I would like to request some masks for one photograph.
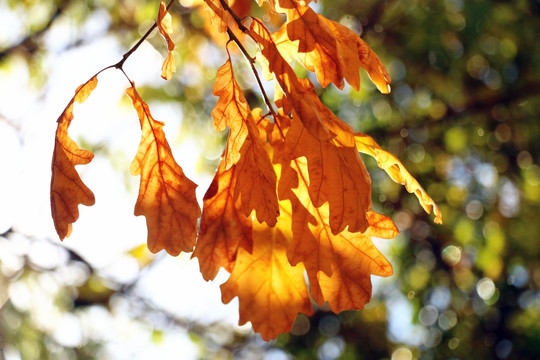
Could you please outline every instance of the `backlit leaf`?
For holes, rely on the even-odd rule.
[[[72,229],[72,225],[79,217],[78,204],[90,206],[95,203],[94,194],[82,181],[74,166],[77,165],[87,164],[93,159],[93,154],[86,150],[81,149],[68,135],[68,129],[74,117],[73,112],[74,102],[83,103],[96,87],[98,82],[96,75],[84,84],[78,87],[74,96],[58,119],[52,163],[51,192],[51,210],[55,228],[61,240],[70,236]]]
[[[330,83],[334,83],[338,88],[342,89],[344,85],[343,80],[343,67],[339,59],[337,45],[336,41],[329,28],[323,22],[319,22],[319,18],[313,9],[307,6],[296,6],[286,11],[288,20],[285,26],[288,38],[293,42],[298,40],[297,56],[302,64],[310,71],[315,72],[320,84],[324,87],[328,86]]]
[[[240,308],[240,325],[250,320],[254,330],[261,333],[263,340],[270,340],[279,334],[290,330],[298,313],[302,312],[308,315],[312,315],[312,309],[304,279],[304,267],[300,264],[296,266],[291,266],[286,257],[287,237],[279,227],[270,228],[253,221],[253,249],[252,254],[240,247],[234,268],[228,281],[221,286],[223,303],[228,303],[238,295]]]
[[[318,140],[309,134],[300,122],[295,120],[295,112],[290,127],[285,137],[284,150],[285,158],[291,160],[306,156],[309,173],[309,178],[308,194],[314,206],[318,207],[328,201],[330,208],[330,226],[334,234],[338,234],[348,226],[350,232],[366,231],[368,224],[366,217],[367,211],[371,210],[371,179],[355,147],[346,146],[338,139],[323,141]]]
[[[167,43],[168,49],[168,55],[166,59],[163,64],[162,69],[161,77],[168,81],[171,78],[172,74],[176,69],[173,52],[175,45],[171,37],[173,32],[172,27],[172,17],[168,12],[165,3],[161,0],[160,5],[157,21],[158,28],[161,34],[165,39]]]
[[[135,207],[135,215],[145,215],[148,228],[148,247],[151,252],[155,253],[163,249],[175,257],[181,251],[191,252],[195,243],[197,224],[197,219],[201,213],[195,194],[196,185],[185,176],[180,166],[175,162],[169,145],[162,129],[164,124],[152,118],[147,104],[141,99],[132,82],[132,87],[127,89],[127,93],[131,98],[140,120],[142,135],[137,154],[131,165],[131,174],[140,176],[140,186],[138,198]]]
[[[443,220],[441,211],[429,195],[425,191],[414,177],[410,174],[399,160],[392,154],[384,150],[368,135],[357,133],[355,136],[358,151],[369,155],[375,158],[379,167],[387,172],[388,175],[396,182],[405,186],[408,192],[413,193],[417,196],[421,205],[428,214],[433,210],[435,217],[435,222],[441,225]]]
[[[382,93],[389,93],[391,80],[384,66],[378,57],[368,45],[352,30],[315,12],[309,7],[296,6],[286,10],[288,21],[281,29],[272,35],[279,50],[285,57],[298,59],[308,71],[315,72],[320,83],[324,88],[333,82],[341,90],[344,85],[343,78],[356,90],[359,90],[360,79],[359,74],[360,67],[367,71],[371,79]]]
[[[239,204],[234,198],[237,171],[235,164],[225,171],[225,161],[222,160],[213,180],[205,195],[198,240],[193,256],[198,258],[202,275],[206,281],[213,280],[221,267],[230,272],[232,272],[238,250],[241,247],[251,253],[252,239],[251,219],[243,214],[239,209]]]
[[[371,299],[371,275],[388,276],[392,274],[392,268],[390,264],[372,243],[371,236],[375,234],[380,237],[391,238],[397,235],[397,230],[390,219],[370,211],[367,217],[371,222],[365,234],[349,232],[345,230],[335,235],[329,225],[329,207],[327,203],[319,207],[314,207],[306,193],[309,184],[306,160],[301,158],[292,162],[290,171],[294,171],[298,177],[298,185],[288,196],[292,204],[292,224],[293,238],[288,250],[288,255],[292,264],[304,262],[310,282],[311,293],[317,303],[321,306],[327,301],[334,312],[338,313],[342,311],[362,308]]]
[[[286,60],[282,57],[275,44],[270,33],[262,23],[255,18],[251,23],[250,33],[253,38],[258,42],[262,55],[266,60],[270,74],[272,73],[291,105],[295,110],[299,119],[303,122],[306,129],[317,139],[328,139],[332,137],[317,110],[319,100],[317,96],[299,80],[291,67]]]
[[[228,26],[231,22],[232,17],[223,7],[220,0],[205,0],[206,3],[211,10],[211,16],[212,22],[219,32],[226,32]]]
[[[225,126],[229,126],[230,130],[225,158],[225,170],[235,163],[237,168],[237,184],[235,188],[234,199],[241,198],[241,207],[246,217],[254,210],[259,221],[266,222],[270,226],[275,226],[278,210],[278,205],[276,191],[276,176],[270,159],[266,151],[254,118],[242,91],[235,79],[230,59],[218,70],[214,87],[213,94],[220,97],[212,113],[216,130],[224,130]],[[260,111],[256,113],[260,116]]]

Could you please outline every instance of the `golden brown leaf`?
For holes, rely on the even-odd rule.
[[[384,66],[378,57],[375,53],[362,39],[358,37],[357,40],[357,46],[360,58],[360,65],[363,69],[367,71],[372,81],[377,87],[380,92],[386,94],[390,93],[390,85],[391,79]]]
[[[220,0],[204,0],[210,9],[212,22],[219,32],[226,32],[228,25],[232,22],[232,18],[230,14],[223,7]]]
[[[335,235],[329,225],[330,218],[329,207],[327,203],[317,208],[313,205],[307,193],[309,184],[306,160],[300,157],[291,163],[291,168],[285,171],[295,172],[293,176],[297,176],[297,187],[292,189],[287,196],[291,200],[292,208],[291,212],[293,237],[288,249],[288,256],[292,264],[304,263],[310,280],[311,293],[317,303],[321,306],[327,301],[334,312],[338,313],[342,311],[362,308],[371,299],[371,275],[388,276],[392,274],[392,266],[376,248],[371,241],[371,236],[377,236],[391,238],[397,235],[397,230],[390,219],[379,214],[368,212],[368,218],[370,225],[365,233],[352,233],[346,230]],[[290,175],[282,174],[284,181],[290,181]]]
[[[287,237],[279,227],[270,228],[253,221],[253,249],[252,254],[240,247],[234,268],[228,281],[221,286],[223,303],[228,303],[238,295],[240,308],[240,325],[250,320],[254,330],[261,333],[263,340],[270,340],[279,334],[290,330],[298,313],[302,312],[308,315],[312,315],[312,309],[304,279],[304,267],[300,264],[296,266],[291,266],[286,258]]]
[[[291,105],[295,110],[299,119],[301,120],[307,130],[317,139],[328,139],[333,136],[325,125],[317,109],[321,106],[317,103],[321,101],[312,90],[304,85],[297,77],[292,68],[279,52],[273,40],[271,35],[264,25],[258,20],[254,19],[251,25],[250,34],[260,46],[262,55],[265,59],[269,71],[274,76]]]
[[[195,194],[196,185],[185,176],[181,168],[175,161],[162,128],[164,124],[152,118],[147,104],[141,99],[132,82],[132,86],[126,90],[132,100],[140,121],[142,132],[141,140],[137,154],[131,165],[131,174],[141,176],[139,194],[135,208],[135,216],[144,215],[148,226],[148,249],[154,253],[164,249],[170,254],[176,256],[181,251],[191,252],[195,244],[197,220],[201,213]]]
[[[230,130],[225,158],[225,170],[235,163],[237,168],[237,184],[235,188],[234,199],[241,198],[241,208],[247,217],[254,209],[259,222],[266,222],[270,227],[275,225],[278,212],[278,204],[276,192],[276,176],[272,164],[262,141],[254,118],[241,89],[235,80],[230,59],[218,70],[214,87],[213,94],[220,97],[213,113],[215,129],[222,131],[228,125]],[[260,110],[257,113],[260,118]]]
[[[248,129],[247,125],[248,119],[251,115],[251,111],[242,91],[235,79],[230,58],[226,63],[218,69],[213,89],[213,95],[218,96],[218,101],[212,112],[214,123],[214,128],[218,131],[224,131],[228,125],[230,129],[225,156],[225,169],[229,169],[232,165],[237,163],[240,158],[240,151],[248,135]]]
[[[251,8],[252,2],[254,1],[250,0],[228,0],[229,5],[232,10],[239,18],[243,18],[249,15]]]
[[[213,280],[222,266],[227,272],[232,272],[238,249],[242,247],[251,253],[252,241],[251,219],[239,211],[239,205],[234,199],[236,176],[236,165],[225,171],[225,161],[222,160],[213,181],[205,195],[198,240],[193,256],[198,258],[202,275],[205,280]]]
[[[272,10],[273,11],[277,13],[285,13],[287,9],[290,9],[296,6],[300,6],[307,5],[312,1],[310,0],[266,0],[270,5]],[[261,6],[262,6],[265,0],[260,0],[256,0],[260,7]],[[314,0],[315,3],[318,0]]]
[[[282,55],[288,58],[296,58],[308,70],[316,73],[319,83],[324,87],[331,83],[342,89],[344,85],[343,78],[356,90],[359,90],[360,79],[359,74],[359,67],[365,69],[380,91],[384,93],[389,93],[391,80],[384,66],[378,57],[368,45],[352,30],[315,12],[310,7],[297,5],[286,10],[288,20],[279,31],[272,34],[273,39]]]
[[[371,180],[368,173],[355,148],[340,142],[340,137],[345,137],[346,131],[338,138],[328,141],[321,141],[316,139],[308,133],[301,122],[296,120],[294,111],[290,129],[286,134],[284,146],[284,160],[292,160],[301,157],[306,157],[309,170],[309,181],[308,194],[315,207],[319,207],[328,200],[330,208],[330,226],[334,234],[338,234],[347,227],[350,232],[365,231],[369,225],[365,215],[371,208]]]
[[[339,57],[336,41],[329,28],[324,22],[319,22],[319,18],[315,11],[308,6],[294,6],[286,11],[288,20],[286,24],[286,35],[291,42],[298,41],[297,53],[297,57],[307,70],[315,72],[320,83],[323,87],[327,87],[330,83],[334,83],[340,90],[344,87],[343,76],[343,69]]]
[[[72,229],[72,224],[79,218],[78,204],[90,206],[95,203],[94,193],[83,183],[74,166],[77,165],[87,164],[93,159],[93,154],[86,150],[81,149],[68,135],[68,129],[74,117],[73,112],[74,102],[83,103],[89,96],[96,87],[98,82],[96,75],[84,84],[78,87],[74,96],[58,119],[52,163],[51,192],[51,210],[55,228],[61,240],[70,236]]]
[[[413,193],[417,196],[421,205],[428,214],[430,213],[432,208],[435,216],[435,222],[441,225],[443,220],[441,212],[435,203],[432,199],[406,169],[400,161],[392,154],[383,150],[370,136],[360,133],[355,134],[356,144],[358,151],[369,155],[375,158],[379,167],[387,172],[388,175],[396,182],[405,186],[408,192]]]
[[[176,71],[176,70],[173,52],[175,45],[171,37],[173,32],[172,27],[172,20],[171,16],[168,12],[165,3],[161,0],[158,15],[157,23],[158,27],[161,34],[165,39],[167,43],[168,49],[168,55],[166,59],[163,64],[162,69],[161,77],[166,80],[168,80],[172,77],[172,73]]]

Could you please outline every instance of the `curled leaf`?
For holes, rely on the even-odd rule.
[[[82,181],[74,166],[77,165],[87,164],[93,159],[93,154],[86,150],[81,149],[68,135],[68,129],[74,117],[73,112],[74,102],[83,103],[89,96],[96,87],[98,82],[96,75],[84,84],[78,87],[74,96],[58,119],[52,163],[51,192],[50,196],[51,202],[51,210],[55,228],[61,240],[70,236],[72,229],[72,224],[79,218],[78,204],[90,206],[95,203],[94,194]]]
[[[396,182],[405,186],[408,192],[415,194],[424,210],[429,214],[432,209],[435,216],[434,223],[442,224],[443,220],[441,212],[436,204],[420,185],[416,179],[412,176],[398,159],[392,154],[384,150],[369,136],[361,133],[355,134],[356,144],[358,151],[369,155],[375,158],[379,167],[387,172],[388,175]]]
[[[377,87],[380,92],[386,94],[390,93],[390,85],[391,79],[389,75],[381,61],[375,53],[362,39],[358,37],[357,40],[357,45],[358,51],[360,58],[360,65],[363,69],[367,71],[369,76],[372,81]]]
[[[154,119],[151,115],[147,104],[143,101],[132,83],[131,87],[126,90],[132,100],[140,121],[142,132],[141,141],[135,158],[132,163],[130,171],[134,175],[140,175],[140,186],[138,198],[135,207],[135,216],[144,215],[148,226],[148,249],[154,253],[164,249],[170,254],[176,256],[180,251],[191,252],[195,243],[197,224],[197,220],[201,213],[195,194],[196,185],[184,175],[183,171],[174,159],[173,155],[162,128],[164,124]]]
[[[168,55],[163,64],[162,69],[161,77],[166,80],[168,80],[172,77],[172,73],[176,71],[173,51],[175,47],[172,37],[173,30],[172,29],[172,18],[167,9],[165,3],[161,0],[158,15],[157,23],[159,31],[165,39],[167,43],[168,49]]]

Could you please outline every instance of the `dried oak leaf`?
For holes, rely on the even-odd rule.
[[[241,207],[246,217],[255,209],[257,218],[261,222],[265,222],[270,226],[274,226],[279,212],[276,191],[276,176],[270,159],[266,151],[254,118],[242,91],[235,79],[230,59],[218,70],[214,87],[213,94],[220,97],[212,113],[215,127],[219,131],[223,131],[227,125],[230,129],[225,158],[225,170],[236,163],[237,171],[237,184],[235,188],[234,199],[241,199]],[[260,110],[256,114],[260,118]]]
[[[371,299],[371,275],[388,276],[392,274],[392,268],[390,264],[372,243],[371,237],[394,238],[398,232],[394,224],[389,218],[371,211],[366,212],[369,226],[364,233],[352,233],[345,230],[335,235],[329,225],[330,219],[329,207],[327,203],[319,207],[314,206],[307,193],[309,185],[307,169],[307,163],[304,158],[299,158],[292,161],[289,169],[285,168],[281,179],[290,182],[290,176],[297,176],[296,183],[296,188],[292,188],[286,196],[291,201],[292,239],[287,251],[288,258],[292,264],[304,263],[310,282],[311,293],[316,302],[321,306],[327,301],[333,311],[337,313],[346,310],[361,309]]]
[[[435,202],[429,196],[414,177],[410,174],[399,160],[392,154],[382,149],[370,136],[360,133],[356,133],[355,136],[358,151],[369,155],[376,159],[378,165],[381,169],[385,170],[390,177],[397,183],[404,185],[408,192],[415,194],[424,210],[429,214],[432,209],[435,216],[434,222],[442,225],[443,219],[442,214]]]
[[[348,146],[339,140],[347,135],[345,130],[335,139],[323,141],[319,140],[310,135],[301,122],[296,119],[294,111],[291,125],[286,134],[283,149],[283,156],[285,163],[304,156],[307,160],[309,185],[306,190],[313,204],[317,208],[327,201],[329,205],[329,224],[333,234],[337,234],[343,231],[347,226],[350,232],[364,232],[369,225],[365,214],[371,210],[371,179],[355,147]],[[350,133],[352,137],[352,128]]]
[[[51,192],[51,210],[55,228],[61,240],[70,236],[72,229],[72,224],[79,218],[78,204],[90,206],[95,203],[94,194],[82,181],[74,166],[77,165],[87,164],[93,159],[93,154],[86,150],[81,149],[68,135],[68,129],[74,117],[73,112],[74,102],[83,103],[89,96],[96,87],[98,82],[96,75],[84,84],[78,87],[74,96],[58,119],[52,163]]]
[[[270,228],[253,220],[253,249],[251,253],[242,248],[239,248],[234,268],[228,281],[221,285],[222,301],[226,304],[238,295],[240,310],[240,324],[251,321],[254,331],[261,333],[263,340],[269,340],[284,332],[290,331],[298,313],[302,312],[308,315],[312,315],[312,308],[304,278],[304,268],[302,264],[291,266],[286,257],[287,243],[290,231],[280,225]]]
[[[232,272],[239,248],[244,248],[251,254],[252,240],[251,219],[243,214],[238,203],[234,198],[237,173],[235,164],[226,171],[224,159],[222,160],[212,182],[203,199],[203,208],[198,239],[192,256],[198,258],[202,275],[205,280],[213,280],[222,266],[227,272]]]
[[[352,66],[355,64],[342,64],[339,58],[337,43],[330,29],[324,22],[320,22],[317,13],[308,6],[295,6],[287,11],[287,21],[283,28],[286,29],[286,35],[291,42],[298,41],[296,56],[304,66],[308,70],[316,73],[319,82],[323,87],[327,87],[330,83],[334,83],[340,90],[344,87],[343,76],[343,68],[346,66]]]
[[[163,64],[162,69],[161,77],[166,80],[168,80],[172,77],[172,73],[176,71],[175,62],[173,52],[175,45],[172,39],[172,18],[167,9],[165,3],[161,0],[158,14],[157,25],[160,33],[165,39],[167,43],[168,49],[168,55],[166,59]]]
[[[271,35],[264,25],[257,19],[253,19],[250,29],[250,35],[258,44],[261,50],[261,54],[268,71],[275,79],[288,100],[307,130],[317,139],[329,139],[333,137],[326,126],[318,110],[320,100],[316,94],[310,88],[305,86],[296,75],[294,71],[280,53]]]
[[[220,0],[205,0],[206,4],[210,7],[212,23],[217,27],[218,31],[222,33],[227,31],[228,26],[233,20],[229,12],[224,9],[222,5]]]
[[[153,119],[146,103],[140,97],[133,84],[126,92],[131,98],[139,118],[142,131],[141,141],[136,156],[132,162],[130,170],[133,175],[140,175],[140,186],[138,198],[135,207],[135,216],[144,215],[148,226],[148,247],[151,252],[155,253],[163,249],[173,256],[179,255],[180,251],[191,252],[195,243],[197,224],[197,220],[201,213],[195,194],[196,185],[184,175],[183,171],[174,159],[162,128],[164,124]]]
[[[283,56],[297,59],[308,70],[316,73],[319,82],[324,88],[333,82],[338,88],[342,89],[344,85],[343,78],[356,90],[359,90],[360,81],[359,68],[366,70],[378,89],[383,93],[389,93],[391,80],[384,66],[378,57],[368,45],[352,30],[315,12],[307,6],[294,6],[286,11],[288,20],[281,29],[271,35]]]
[[[290,9],[296,6],[303,6],[307,5],[312,1],[310,0],[266,0],[270,5],[272,10],[276,13],[285,13],[287,9]],[[259,6],[263,6],[265,0],[256,0],[259,5]],[[314,0],[315,3],[318,0]]]

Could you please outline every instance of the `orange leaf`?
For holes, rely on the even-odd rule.
[[[287,195],[292,204],[292,227],[293,237],[288,249],[288,256],[292,264],[303,262],[306,268],[310,281],[311,293],[316,301],[321,306],[327,301],[334,312],[338,313],[342,311],[362,308],[371,299],[371,275],[388,276],[392,274],[392,266],[377,249],[373,244],[370,236],[375,235],[390,238],[397,235],[397,230],[390,219],[372,212],[368,212],[370,226],[364,234],[350,232],[345,230],[335,236],[329,225],[330,218],[329,207],[327,203],[317,208],[313,206],[307,193],[307,189],[309,185],[306,160],[301,158],[292,162],[289,171],[293,171],[298,177],[297,186]]]
[[[308,70],[316,73],[319,83],[324,87],[332,83],[342,90],[344,77],[355,90],[359,90],[360,79],[359,74],[360,66],[367,71],[371,79],[382,93],[389,93],[390,89],[389,85],[391,80],[383,64],[370,47],[352,30],[315,12],[309,7],[295,6],[287,9],[288,21],[283,27],[272,36],[280,52],[286,57],[298,59],[303,66]]]
[[[265,222],[272,227],[276,224],[279,211],[276,189],[276,175],[271,161],[260,138],[252,135],[251,134],[259,134],[254,120],[251,116],[251,120],[247,123],[250,134],[244,143],[240,151],[241,155],[240,160],[236,166],[238,171],[237,180],[234,197],[236,199],[240,198],[240,205],[247,217],[253,209],[259,222]],[[260,109],[255,109],[254,114],[260,119]]]
[[[198,258],[202,275],[206,281],[213,280],[221,267],[231,273],[235,262],[238,249],[242,247],[251,253],[252,241],[251,219],[240,212],[238,203],[234,199],[235,186],[237,173],[235,164],[229,169],[225,171],[225,162],[223,159],[214,178],[204,197],[204,203],[198,240],[193,256]]]
[[[225,158],[225,170],[236,163],[237,168],[237,184],[235,188],[234,199],[241,198],[241,208],[247,217],[252,210],[256,211],[257,219],[261,222],[266,222],[270,226],[274,226],[279,212],[276,191],[276,177],[272,164],[262,141],[253,116],[241,89],[235,80],[230,59],[219,69],[213,91],[214,95],[219,96],[218,102],[212,113],[216,130],[224,130],[226,125],[230,127]],[[260,110],[257,113],[260,118]]]
[[[371,208],[371,179],[355,147],[350,147],[340,142],[339,138],[329,141],[319,141],[309,134],[300,122],[296,120],[294,111],[290,129],[286,134],[284,146],[284,156],[286,160],[291,160],[306,156],[309,172],[309,185],[307,190],[314,207],[319,207],[328,200],[330,209],[330,226],[334,234],[338,234],[348,226],[350,232],[365,231],[369,225],[365,215]],[[346,132],[344,131],[341,137],[345,137]]]
[[[243,18],[249,15],[251,9],[252,1],[253,0],[228,0],[229,5],[232,10],[239,18]]]
[[[312,1],[310,0],[266,0],[270,5],[272,10],[275,12],[280,13],[285,13],[286,9],[289,9],[299,5],[307,5]],[[260,7],[261,6],[262,6],[265,0],[256,0]],[[315,3],[318,0],[314,0]]]
[[[76,165],[88,164],[93,159],[93,154],[86,150],[81,149],[68,135],[68,129],[74,117],[73,112],[74,102],[83,103],[96,87],[98,82],[96,75],[84,84],[78,87],[74,96],[58,119],[52,163],[51,192],[51,210],[55,228],[61,240],[70,236],[72,229],[72,224],[79,218],[78,204],[90,206],[95,203],[94,193],[83,183],[74,167]]]
[[[168,49],[168,55],[166,59],[163,64],[162,69],[161,77],[166,80],[168,80],[172,77],[172,73],[176,71],[176,70],[173,52],[175,45],[171,37],[173,32],[172,27],[172,20],[171,16],[168,12],[165,3],[161,0],[158,16],[157,24],[159,30],[161,34],[165,39],[167,43]]]
[[[386,94],[390,93],[390,85],[391,79],[384,66],[378,57],[375,53],[362,39],[358,37],[357,40],[357,46],[360,58],[360,65],[363,69],[367,71],[372,81],[377,87],[380,92]]]
[[[176,256],[181,251],[192,251],[195,241],[197,225],[197,219],[201,213],[195,194],[196,185],[185,176],[181,168],[175,161],[162,129],[164,124],[153,119],[147,105],[141,98],[132,83],[132,87],[127,89],[127,93],[131,98],[140,120],[142,135],[137,154],[131,165],[130,171],[134,175],[141,175],[139,195],[135,207],[135,216],[144,215],[148,226],[148,249],[154,253],[164,249],[170,254]]]
[[[248,134],[248,128],[247,124],[248,120],[251,116],[251,111],[242,91],[235,79],[230,57],[225,64],[218,69],[213,89],[213,95],[218,96],[218,101],[212,112],[214,120],[214,128],[218,131],[223,131],[227,126],[230,128],[225,159],[225,170],[238,162],[240,158],[240,150],[244,143]]]
[[[211,16],[212,22],[219,32],[226,32],[229,24],[232,18],[228,11],[224,9],[220,1],[221,0],[205,0],[206,4],[210,7],[211,11]]]
[[[239,249],[238,254],[234,268],[228,281],[221,286],[223,303],[228,303],[238,295],[240,308],[240,325],[250,320],[254,330],[261,333],[263,340],[270,340],[279,334],[290,330],[298,313],[312,314],[312,309],[304,279],[304,267],[300,264],[296,266],[291,266],[286,258],[287,238],[278,227],[269,228],[254,221],[253,226],[253,253],[248,252],[242,248]]]
[[[250,30],[250,34],[258,43],[261,49],[261,54],[265,58],[268,69],[273,75],[279,84],[283,92],[296,112],[298,117],[302,122],[307,130],[317,139],[328,139],[332,137],[324,123],[317,109],[320,101],[313,91],[300,82],[293,70],[286,60],[281,55],[269,32],[263,24],[258,19],[253,19]]]
[[[442,224],[443,219],[441,212],[433,200],[425,191],[414,177],[408,172],[400,161],[393,155],[383,150],[370,136],[360,133],[355,134],[356,144],[358,151],[370,155],[376,159],[379,167],[387,172],[388,175],[396,182],[405,186],[408,192],[416,195],[421,205],[428,214],[430,213],[432,208],[435,215],[434,223]]]
[[[342,65],[339,58],[336,40],[328,27],[325,23],[319,22],[319,18],[313,9],[307,6],[296,6],[286,11],[288,20],[286,24],[286,29],[287,37],[293,42],[298,39],[297,56],[306,69],[316,73],[319,82],[323,87],[327,87],[330,83],[334,83],[340,90],[344,87]]]

